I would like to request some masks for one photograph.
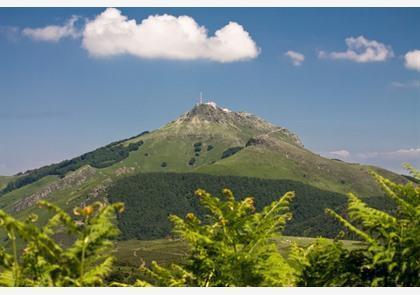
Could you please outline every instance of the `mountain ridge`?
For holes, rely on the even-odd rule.
[[[298,136],[287,129],[268,122],[254,115],[244,112],[235,112],[219,107],[212,103],[197,104],[190,110],[158,129],[115,142],[75,158],[39,168],[13,178],[7,181],[8,190],[3,189],[0,198],[0,208],[23,217],[30,213],[37,212],[34,200],[43,199],[49,200],[69,209],[106,196],[105,189],[119,179],[140,173],[160,172],[185,173],[196,173],[225,176],[243,176],[264,179],[279,179],[295,181],[324,190],[344,194],[352,191],[363,196],[376,196],[382,193],[368,173],[369,169],[381,169],[373,167],[331,160],[311,152],[304,147]],[[77,181],[71,181],[71,176],[80,171],[91,171]],[[381,170],[399,181],[406,181],[403,177],[388,171]]]

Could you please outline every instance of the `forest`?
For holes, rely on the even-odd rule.
[[[199,188],[205,188],[208,192],[215,194],[225,187],[232,189],[239,200],[249,196],[254,197],[257,211],[278,198],[280,194],[290,191],[294,191],[296,196],[290,208],[294,217],[287,225],[284,231],[285,235],[314,237],[321,236],[333,238],[344,228],[326,215],[324,209],[331,208],[342,214],[346,204],[346,196],[342,194],[321,190],[312,186],[289,180],[273,180],[247,177],[231,176],[218,176],[194,173],[139,173],[139,174],[122,178],[107,189],[107,196],[111,202],[123,202],[126,206],[125,213],[119,217],[118,224],[122,232],[121,239],[153,239],[166,237],[171,235],[171,224],[167,217],[171,214],[183,216],[191,211],[201,218],[205,213],[194,195],[194,191]],[[373,207],[387,211],[391,211],[395,206],[392,200],[387,200],[380,196],[373,196],[362,199]],[[347,238],[356,238],[352,235]]]

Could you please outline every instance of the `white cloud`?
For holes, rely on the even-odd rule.
[[[377,166],[399,173],[403,174],[407,174],[406,170],[402,168],[402,163],[408,163],[412,164],[415,168],[420,168],[420,147],[412,148],[400,149],[392,151],[383,151],[365,152],[353,153],[349,151],[344,149],[340,150],[322,153],[322,155],[328,158],[333,158],[343,160],[349,162],[358,163]]]
[[[41,28],[24,28],[22,32],[24,35],[38,41],[57,42],[63,38],[67,37],[76,38],[80,37],[80,33],[75,26],[75,24],[80,17],[73,16],[62,26],[55,25],[51,25]]]
[[[412,81],[405,82],[401,82],[395,81],[391,83],[391,86],[398,88],[420,88],[420,80],[410,80]]]
[[[345,160],[347,160],[351,155],[349,151],[342,149],[344,150],[340,150],[327,152],[326,156],[330,158],[337,158]]]
[[[305,56],[303,54],[293,51],[289,50],[284,54],[290,58],[294,66],[298,66],[302,65],[303,61],[305,60]]]
[[[406,53],[404,57],[405,61],[405,67],[408,69],[417,70],[415,71],[420,71],[420,50],[414,50]]]
[[[129,19],[116,8],[108,8],[94,19],[88,22],[83,32],[83,40],[82,45],[93,57],[104,57],[124,54],[128,54],[143,58],[155,58],[185,60],[206,59],[221,62],[230,62],[253,59],[259,55],[260,50],[247,31],[236,22],[232,22],[215,32],[214,36],[208,36],[206,27],[198,25],[194,19],[188,16],[152,15],[138,23],[133,19]]]
[[[349,60],[360,63],[377,62],[382,62],[394,56],[393,52],[391,47],[379,42],[373,40],[369,40],[362,36],[360,36],[355,38],[351,37],[344,39],[347,46],[347,50],[343,52],[330,52],[320,51],[318,55],[319,58],[340,59]]]
[[[359,162],[363,163],[377,166],[381,167],[403,174],[407,174],[406,170],[402,168],[402,163],[408,163],[412,164],[415,168],[420,168],[420,147],[416,148],[401,149],[393,151],[377,152],[358,153],[351,159],[355,162]]]
[[[410,148],[408,149],[400,149],[395,151],[383,152],[379,152],[359,153],[358,152],[357,157],[364,159],[383,158],[389,159],[404,160],[408,161],[411,160],[419,160],[420,158],[420,148]]]

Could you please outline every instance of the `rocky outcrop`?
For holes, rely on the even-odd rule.
[[[80,207],[84,207],[88,204],[94,201],[101,201],[106,203],[107,201],[106,195],[106,191],[108,187],[112,182],[112,179],[108,178],[107,178],[100,184],[92,189],[89,193],[86,199],[85,199],[80,203]]]
[[[133,167],[128,167],[125,166],[121,167],[115,170],[115,174],[116,176],[120,176],[123,175],[128,174],[134,171],[136,169]]]
[[[35,205],[38,201],[46,198],[50,196],[54,192],[68,188],[82,185],[84,183],[92,176],[96,173],[96,169],[89,166],[84,166],[78,170],[68,174],[62,179],[56,181],[48,185],[39,191],[35,193],[20,200],[13,205],[13,209],[16,213],[20,211]]]
[[[278,144],[276,140],[266,135],[261,135],[263,136],[252,137],[254,138],[249,139],[247,143],[246,142],[246,147],[253,146],[257,146],[274,147],[278,146]]]
[[[247,134],[258,135],[274,133],[282,134],[279,138],[297,146],[303,147],[302,143],[296,134],[292,133],[288,129],[275,125],[247,112],[236,112],[221,108],[212,102],[195,105],[191,111],[185,113],[175,120],[166,125],[166,128],[172,128],[179,131],[186,132],[191,132],[192,135],[205,131],[208,127],[210,132],[214,131],[213,127],[209,127],[210,125],[222,127],[221,130],[234,130],[240,134]]]

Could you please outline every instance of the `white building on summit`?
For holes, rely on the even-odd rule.
[[[210,100],[206,102],[205,103],[202,95],[202,92],[200,92],[199,101],[196,105],[208,105],[216,109],[218,108],[227,113],[231,112],[230,110],[226,108],[222,108],[218,107],[216,103],[214,101],[210,101]]]

